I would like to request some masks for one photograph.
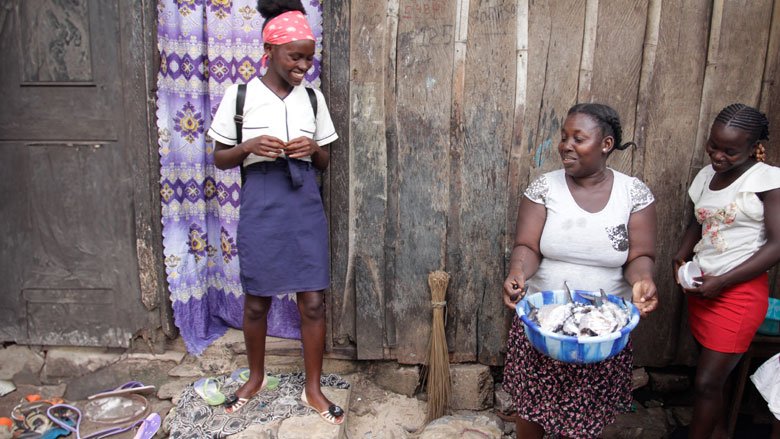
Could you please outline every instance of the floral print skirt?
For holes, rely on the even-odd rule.
[[[600,436],[604,427],[613,422],[617,414],[629,410],[632,402],[631,383],[633,356],[630,341],[624,350],[614,357],[598,363],[586,364],[572,364],[560,362],[538,352],[530,343],[525,335],[523,325],[516,315],[509,336],[507,357],[504,370],[503,389],[509,393],[516,408],[518,417],[540,424],[547,434],[557,434],[572,438],[595,438]]]

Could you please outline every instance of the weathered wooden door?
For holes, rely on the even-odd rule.
[[[96,346],[126,346],[139,329],[159,327],[159,313],[148,311],[156,307],[160,298],[156,291],[141,291],[148,284],[139,278],[139,267],[154,259],[149,244],[154,217],[150,165],[145,56],[150,58],[146,1],[62,0],[3,0],[0,4],[0,94],[3,98],[0,113],[0,262],[0,340],[36,344]]]

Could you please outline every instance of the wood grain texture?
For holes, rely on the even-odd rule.
[[[516,59],[514,55],[517,5],[513,0],[473,0],[469,8],[468,41],[465,62],[466,73],[462,107],[463,113],[462,129],[462,159],[457,162],[461,179],[457,184],[451,184],[452,191],[456,186],[460,192],[457,209],[458,235],[448,235],[448,251],[457,255],[450,297],[450,323],[455,331],[453,352],[456,358],[462,361],[478,359],[482,364],[499,364],[506,334],[503,330],[505,308],[502,301],[503,267],[503,244],[505,229],[508,157],[512,138]]]
[[[594,68],[589,101],[608,104],[615,109],[621,118],[624,143],[634,139],[634,123],[637,105],[637,94],[642,63],[643,47],[647,17],[648,0],[599,0],[598,25],[594,56]],[[609,166],[626,174],[633,175],[632,167],[634,148],[622,151],[614,151],[609,158]]]
[[[759,105],[773,6],[773,0],[729,0],[722,2],[722,14],[713,13],[707,63],[708,67],[705,72],[701,110],[697,134],[696,154],[692,163],[692,169],[700,168],[710,162],[704,151],[704,144],[709,134],[712,122],[720,110],[731,103],[738,102],[753,106]],[[716,6],[721,2],[715,1]]]
[[[21,291],[24,280],[25,268],[30,266],[32,254],[25,250],[29,245],[29,237],[31,233],[31,220],[29,212],[29,193],[19,190],[19,183],[26,181],[31,172],[29,158],[24,144],[17,142],[2,142],[0,146],[0,153],[4,159],[0,163],[0,173],[3,177],[0,181],[0,218],[5,231],[0,238],[0,258],[3,262],[0,266],[0,279],[4,279],[0,293],[0,341],[23,341],[27,340],[26,314],[22,305]]]
[[[526,133],[523,142],[523,150],[531,154],[529,181],[542,173],[561,167],[557,147],[562,123],[569,108],[576,102],[578,89],[579,72],[576,66],[580,66],[584,32],[585,0],[567,2],[547,1],[536,1],[531,3],[529,11],[529,60],[525,127]]]
[[[398,196],[401,176],[399,169],[399,150],[397,100],[397,81],[398,29],[401,5],[399,0],[388,0],[387,11],[384,97],[385,117],[385,133],[387,152],[387,199],[386,207],[387,217],[385,233],[385,322],[385,358],[392,358],[391,350],[397,345],[397,318],[390,306],[398,295],[397,285],[394,281],[396,274],[396,248],[400,231],[400,209]]]
[[[384,35],[386,0],[373,0],[361,3],[361,9],[351,9],[350,59],[351,73],[350,83],[350,178],[349,195],[350,240],[348,270],[355,276],[356,336],[358,359],[382,359],[384,350],[385,276],[385,260],[384,241],[386,221],[387,179],[387,152],[385,134],[384,82],[385,38],[371,38],[376,33]]]
[[[21,24],[21,41],[25,42],[26,49],[22,60],[23,82],[83,82],[92,81],[92,60],[90,46],[89,5],[87,0],[75,0],[67,2],[48,0],[28,1],[20,2],[19,17]]]
[[[339,137],[337,141],[329,145],[330,163],[324,179],[324,198],[330,226],[331,286],[327,301],[327,317],[328,335],[326,339],[326,347],[328,351],[355,346],[355,315],[354,276],[348,274],[350,228],[348,215],[350,203],[349,179],[350,135],[350,24],[351,4],[349,0],[335,0],[324,3],[323,24],[323,51],[322,90],[325,95],[330,113]]]
[[[346,270],[340,325],[358,321],[365,308],[384,301],[388,308],[383,317],[370,309],[365,321],[381,320],[383,336],[371,333],[357,348],[379,356],[379,348],[359,346],[383,338],[384,356],[406,363],[423,363],[429,334],[430,307],[425,279],[429,271],[444,268],[454,277],[450,286],[447,334],[452,360],[500,364],[509,312],[500,305],[500,287],[511,247],[518,203],[529,181],[544,172],[560,168],[556,145],[567,109],[578,100],[599,101],[615,106],[623,121],[624,139],[641,141],[638,151],[616,152],[609,165],[627,173],[642,176],[656,195],[659,215],[658,285],[662,301],[662,310],[642,323],[635,336],[636,363],[657,366],[692,362],[690,337],[680,297],[667,263],[691,213],[685,190],[703,161],[701,145],[714,115],[725,103],[738,100],[772,109],[777,58],[770,53],[778,31],[769,36],[773,1],[583,0],[565,2],[481,0],[386,0],[350,13],[351,18],[374,23],[381,41],[364,42],[359,26],[350,25],[351,44],[363,44],[360,49],[350,47],[350,82],[352,98],[371,103],[365,115],[350,107],[351,130],[363,123],[383,129],[360,128],[369,143],[383,138],[385,155],[370,156],[385,168],[378,170],[350,154],[378,151],[349,139],[349,170],[338,183],[352,191],[339,212],[331,210],[335,246],[349,255],[334,254],[334,271]],[[362,252],[358,237],[362,227],[376,231],[383,253]],[[385,186],[365,175],[358,186],[354,177],[367,169],[382,173]],[[365,295],[367,305],[348,301],[349,294]],[[387,193],[384,203],[363,195],[381,193],[380,187]],[[365,72],[366,56],[371,57],[376,76]],[[372,47],[384,44],[383,55],[375,58]],[[383,19],[361,16],[381,9]],[[360,287],[346,285],[365,273]],[[384,112],[380,118],[373,111],[375,105]],[[348,229],[348,238],[334,236]],[[741,32],[753,24],[755,32]]]
[[[463,300],[463,295],[468,296],[467,292],[463,291],[463,274],[459,271],[462,264],[461,233],[461,203],[463,184],[463,169],[464,151],[466,147],[466,128],[464,123],[466,82],[467,67],[466,63],[469,41],[469,22],[470,0],[457,0],[456,7],[453,55],[452,93],[449,162],[450,167],[449,186],[449,208],[446,234],[447,246],[447,257],[445,266],[451,271],[451,296],[448,300],[446,319],[449,324],[446,330],[447,344],[453,361],[473,361],[476,356],[476,340],[473,336],[476,331],[463,331],[459,333],[464,340],[458,340],[460,321],[457,316],[464,313],[462,308],[470,300]],[[466,324],[473,325],[476,321],[476,315]]]
[[[530,79],[528,74],[529,64],[529,2],[518,2],[516,14],[516,46],[515,61],[516,65],[515,94],[513,113],[512,139],[509,150],[507,180],[507,207],[504,220],[506,229],[503,245],[503,251],[504,275],[506,275],[509,261],[514,244],[514,235],[519,203],[523,190],[527,184],[530,165],[530,149],[523,142],[526,131],[527,90]],[[510,326],[513,314],[504,310],[504,321],[499,330],[506,334]]]
[[[81,34],[91,39],[81,43],[89,46],[93,59],[118,61],[94,63],[91,68],[91,83],[76,82],[74,86],[67,81],[56,81],[57,86],[46,86],[47,81],[26,83],[24,74],[18,63],[6,63],[0,67],[0,92],[5,100],[5,111],[0,112],[0,132],[14,132],[14,139],[47,140],[48,132],[67,133],[68,138],[60,136],[61,140],[97,139],[102,140],[119,140],[116,105],[122,101],[120,82],[123,72],[119,68],[119,55],[117,51],[119,43],[119,21],[116,2],[89,0],[88,5],[89,32]],[[32,40],[22,39],[21,4],[26,2],[14,1],[3,3],[5,17],[0,24],[1,48],[5,58],[22,60],[28,53],[35,50]],[[74,108],[73,102],[85,102],[90,104],[79,106],[78,118],[62,117]]]
[[[154,121],[155,107],[150,104],[155,74],[151,61],[152,31],[156,26],[149,16],[150,0],[120,4],[119,16],[124,18],[120,25],[120,52],[126,55],[121,58],[122,70],[127,72],[122,81],[123,98],[122,105],[126,114],[132,114],[145,107],[142,117],[128,118],[123,125],[124,131],[123,136],[127,139],[148,139],[150,142],[138,142],[125,149],[128,161],[135,164],[132,169],[136,258],[138,266],[141,301],[147,310],[157,309],[161,303],[168,300],[167,292],[161,280],[165,278],[162,244],[161,210],[155,207],[160,206],[159,173],[157,165],[159,161],[159,152]],[[156,327],[161,324],[160,311],[149,315],[148,327]]]
[[[151,140],[150,92],[152,80],[154,22],[150,2],[105,2],[90,0],[73,2],[5,2],[0,10],[1,51],[10,58],[22,60],[24,55],[33,56],[40,76],[28,79],[19,64],[0,67],[0,89],[7,109],[0,114],[0,139],[19,146],[12,155],[19,164],[36,164],[16,183],[21,189],[13,195],[26,202],[20,216],[28,219],[28,226],[18,231],[25,243],[9,250],[20,254],[18,261],[30,258],[20,272],[21,282],[6,285],[1,294],[23,298],[15,310],[28,322],[14,342],[128,347],[135,334],[154,334],[161,324],[158,306],[163,296],[159,280],[163,264],[160,244],[158,152]],[[25,37],[24,26],[31,20],[57,20],[57,25],[40,35],[42,40]],[[86,59],[86,51],[101,63],[93,63]],[[93,315],[102,319],[100,325],[94,323]],[[62,31],[72,25],[71,34]],[[46,53],[31,53],[45,48]],[[82,61],[87,65],[72,68]]]
[[[687,326],[687,317],[684,312],[683,296],[675,283],[671,267],[671,259],[693,211],[687,199],[689,166],[695,144],[707,47],[707,31],[709,27],[710,1],[664,0],[661,11],[654,72],[646,98],[640,104],[646,107],[646,120],[644,128],[644,180],[655,196],[658,219],[658,232],[655,280],[660,300],[659,309],[641,322],[632,335],[634,345],[635,363],[650,366],[670,364],[678,358],[684,363],[690,363],[695,350],[689,333],[679,325],[684,322]],[[688,56],[679,57],[682,52]]]
[[[23,290],[49,291],[52,306],[66,306],[73,314],[62,313],[50,314],[51,321],[60,320],[64,327],[59,339],[52,334],[30,330],[30,341],[49,344],[69,344],[85,346],[127,346],[135,330],[143,328],[148,316],[141,303],[137,263],[133,240],[134,219],[132,211],[132,179],[122,147],[118,144],[28,144],[29,163],[35,163],[25,181],[30,203],[31,234],[25,250],[31,254],[31,263],[24,271]],[[106,291],[113,297],[111,307],[103,307],[101,326],[93,326],[94,319],[73,320],[73,315],[90,312],[90,290]],[[83,300],[69,299],[68,291],[76,291]],[[28,322],[41,321],[40,316],[28,315]],[[27,305],[28,314],[34,309]],[[68,307],[68,302],[79,306]]]
[[[449,134],[451,109],[454,17],[456,9],[456,0],[405,0],[400,2],[400,14],[398,26],[397,60],[398,174],[399,234],[397,238],[395,260],[395,294],[391,305],[396,319],[396,356],[401,363],[420,363],[425,361],[427,344],[430,337],[431,317],[430,294],[427,285],[427,276],[430,271],[444,268],[448,203],[449,159]]]
[[[581,66],[581,50],[584,34],[585,0],[579,0],[565,3],[544,1],[518,2],[516,12],[516,86],[513,113],[512,143],[508,151],[507,196],[503,252],[504,276],[507,271],[513,245],[519,203],[529,182],[541,173],[560,167],[557,148],[561,125],[569,107],[576,102],[579,80],[579,70],[571,66]],[[503,318],[494,323],[493,329],[501,339],[496,346],[485,348],[504,354],[506,336],[513,313],[503,307],[500,312]]]

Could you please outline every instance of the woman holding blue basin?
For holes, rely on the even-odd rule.
[[[525,291],[562,290],[566,281],[573,289],[605,292],[633,301],[643,317],[653,311],[658,303],[653,275],[656,238],[656,215],[653,195],[643,182],[607,167],[607,160],[614,149],[623,150],[635,144],[631,142],[623,144],[620,119],[615,110],[603,104],[577,104],[569,110],[561,131],[561,138],[558,149],[564,168],[538,176],[527,188],[519,208],[514,245],[508,275],[504,283],[504,303],[513,310]],[[504,388],[511,396],[517,411],[517,438],[541,438],[547,433],[573,438],[594,438],[600,436],[605,426],[613,422],[617,413],[627,410],[631,404],[631,378],[633,357],[630,343],[617,355],[597,363],[577,364],[560,362],[538,352],[529,342],[516,314],[509,336],[507,357],[504,372]]]

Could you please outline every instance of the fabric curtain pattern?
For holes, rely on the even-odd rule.
[[[164,253],[167,277],[176,324],[190,353],[199,354],[230,327],[240,328],[242,324],[243,300],[237,256],[236,237],[240,200],[240,178],[238,170],[220,171],[213,164],[213,142],[205,138],[205,133],[227,87],[235,83],[244,83],[262,73],[260,61],[263,54],[261,28],[264,18],[255,10],[256,0],[158,0],[158,47],[160,55],[157,97],[157,118],[161,172],[161,194]],[[299,317],[293,295],[274,298],[268,321],[269,335],[288,338],[300,338]],[[305,77],[309,85],[318,87],[321,62],[322,12],[321,0],[302,0],[317,41],[314,65]]]

